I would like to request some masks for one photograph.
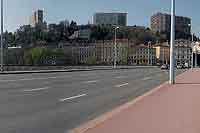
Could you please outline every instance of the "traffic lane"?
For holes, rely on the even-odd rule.
[[[32,73],[26,74],[12,74],[4,75],[0,75],[0,81],[3,80],[9,80],[24,79],[39,78],[55,77],[60,76],[70,75],[71,76],[82,76],[80,75],[87,76],[94,75],[94,72],[98,74],[101,73],[103,72],[101,71],[106,71],[110,72],[115,70],[99,70],[97,71],[85,71],[69,72],[64,72],[60,73],[62,72],[48,73],[34,73],[30,74]]]
[[[92,85],[96,86],[101,85],[99,86],[106,85],[107,83],[108,86],[113,83],[115,84],[115,81],[119,82],[119,83],[124,80],[132,80],[148,76],[149,72],[149,75],[153,74],[158,71],[154,70],[153,69],[154,72],[150,71],[146,71],[134,73],[131,72],[127,73],[122,73],[114,75],[107,77],[103,75],[102,77],[89,77],[79,78],[79,81],[74,81],[73,77],[68,83],[65,78],[61,79],[58,79],[44,80],[44,82],[32,82],[28,81],[24,83],[18,82],[13,82],[18,85],[13,85],[13,83],[7,84],[9,85],[9,89],[4,89],[6,92],[1,91],[0,96],[0,102],[4,102],[4,99],[14,100],[15,101],[21,97],[22,97],[23,102],[26,98],[30,99],[34,96],[39,96],[43,94],[46,95],[48,94],[51,95],[47,92],[54,90],[53,94],[56,94],[61,92],[59,91],[66,92],[67,90],[67,94],[72,95],[77,92],[78,93],[77,91],[85,89],[89,89],[93,87],[89,87],[88,85]],[[42,94],[36,94],[38,93],[36,92],[41,92]],[[30,94],[34,95],[32,96]]]
[[[136,76],[139,74],[142,74],[150,71],[154,72],[155,71],[159,71],[156,69],[146,69],[144,70],[133,70],[127,71],[129,70],[115,71],[110,71],[110,73],[106,72],[102,72],[98,74],[94,73],[90,73],[94,75],[92,76],[86,76],[88,75],[87,73],[83,73],[79,74],[81,76],[74,76],[69,78],[70,75],[64,76],[63,75],[51,77],[46,77],[47,79],[41,79],[45,77],[39,77],[39,79],[35,78],[30,78],[35,80],[23,80],[26,78],[19,79],[12,80],[14,79],[12,79],[0,81],[1,86],[0,87],[0,91],[2,95],[2,91],[6,92],[11,94],[16,92],[17,91],[22,90],[35,89],[47,87],[51,87],[51,85],[58,84],[62,84],[69,85],[78,83],[83,82],[89,83],[94,82],[98,82],[103,79],[117,77],[115,78],[121,79],[125,77],[127,78],[128,77],[133,75],[134,76],[137,78]],[[131,73],[132,75],[130,75]],[[60,78],[57,78],[58,77]]]
[[[143,74],[139,73],[138,72],[139,76],[134,75],[134,78],[125,79],[111,78],[105,78],[98,82],[90,82],[86,81],[79,83],[69,84],[65,84],[65,80],[63,80],[63,82],[58,81],[54,81],[50,86],[52,86],[48,88],[27,89],[25,90],[23,89],[18,92],[12,93],[15,95],[7,95],[0,97],[0,102],[3,109],[1,110],[0,111],[0,116],[11,116],[18,115],[26,113],[31,113],[36,112],[39,110],[44,110],[48,108],[51,108],[52,103],[53,103],[60,98],[61,100],[67,98],[87,93],[92,93],[90,92],[98,90],[102,91],[105,87],[111,88],[116,86],[124,82],[125,81],[143,78],[143,77],[148,75],[148,73]],[[132,73],[131,76],[133,76]],[[43,86],[45,85],[40,85]]]
[[[27,81],[42,80],[46,80],[60,78],[68,78],[85,77],[90,76],[103,75],[107,76],[108,75],[115,74],[123,72],[134,72],[146,70],[153,70],[157,68],[150,68],[148,69],[128,69],[110,70],[102,70],[94,71],[72,72],[54,73],[50,73],[42,74],[44,73],[32,74],[27,74],[5,75],[1,75],[0,78],[0,83],[14,82],[19,81]]]

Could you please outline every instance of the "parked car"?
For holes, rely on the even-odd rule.
[[[161,66],[161,70],[168,70],[169,66],[168,68],[168,65],[165,64]]]

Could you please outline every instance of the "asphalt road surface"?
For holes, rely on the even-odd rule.
[[[157,68],[147,68],[145,69],[138,69],[116,70],[97,71],[62,73],[34,74],[8,75],[0,75],[0,132],[3,133],[65,133],[69,130],[78,126],[83,123],[95,118],[103,113],[107,112],[120,105],[123,104],[148,91],[162,83],[168,80],[168,71],[162,71]],[[177,74],[182,72],[185,70],[179,70]]]

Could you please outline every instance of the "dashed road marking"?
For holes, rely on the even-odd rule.
[[[88,84],[97,83],[101,81],[99,80],[92,80],[90,81],[85,81],[82,83]]]
[[[51,87],[44,87],[42,88],[37,88],[33,89],[21,90],[24,92],[29,92],[40,91],[49,89]]]
[[[146,77],[142,79],[142,81],[151,80],[153,78],[149,77]]]
[[[87,96],[87,94],[80,94],[82,95],[78,95],[66,98],[60,99],[59,100],[60,102],[64,102],[69,100],[73,100],[78,98]]]
[[[28,78],[24,79],[26,78],[22,79],[10,80],[0,80],[0,82],[13,82],[22,81],[26,81],[39,80],[53,79],[60,78],[69,78],[69,76],[56,76],[58,77],[53,77],[39,78]]]
[[[128,78],[126,77],[128,76],[119,76],[115,78],[119,79]]]
[[[130,83],[123,83],[125,84],[116,85],[115,87],[119,88],[120,87],[126,86]]]

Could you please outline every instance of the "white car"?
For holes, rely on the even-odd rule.
[[[161,66],[161,70],[168,70],[168,65],[165,64]]]

